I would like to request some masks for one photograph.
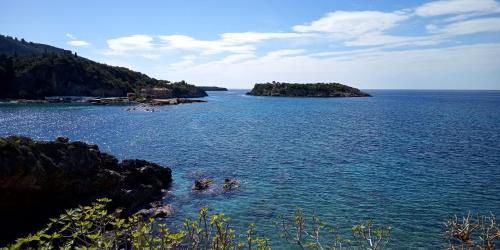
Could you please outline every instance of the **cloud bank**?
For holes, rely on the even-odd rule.
[[[489,88],[500,89],[500,74],[493,68],[500,68],[500,39],[484,38],[483,34],[498,35],[500,31],[500,4],[494,0],[440,0],[426,3],[420,6],[387,12],[373,10],[351,11],[332,11],[315,20],[291,26],[289,32],[239,32],[221,33],[216,40],[205,40],[182,34],[166,34],[152,35],[138,34],[108,39],[104,55],[112,57],[137,57],[146,60],[160,60],[167,55],[175,54],[176,61],[160,63],[150,70],[154,76],[174,80],[186,80],[197,83],[222,85],[235,88],[249,88],[254,82],[275,80],[288,81],[332,81],[355,82],[356,86],[368,88],[395,88],[409,86],[421,88],[471,88],[474,78]],[[87,46],[83,42],[69,36],[74,46]],[[409,29],[416,32],[404,32]],[[453,77],[458,73],[461,77]]]

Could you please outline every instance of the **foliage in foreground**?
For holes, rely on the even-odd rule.
[[[495,241],[500,241],[500,227],[497,223],[495,217],[492,213],[490,216],[482,216],[478,214],[474,218],[470,213],[465,217],[463,217],[461,222],[456,215],[445,223],[447,229],[445,235],[447,239],[450,249],[485,249],[490,250],[497,249],[495,246]]]
[[[268,238],[255,236],[253,224],[249,225],[248,230],[242,234],[238,234],[231,226],[230,219],[222,213],[209,214],[207,208],[200,209],[197,219],[186,219],[181,229],[173,231],[164,224],[158,223],[153,219],[144,220],[136,215],[126,218],[122,218],[120,209],[110,214],[106,209],[109,199],[101,199],[89,206],[81,206],[75,209],[68,210],[57,219],[53,219],[45,228],[33,235],[19,239],[6,249],[160,249],[253,249],[264,250],[271,249]],[[344,237],[337,228],[329,227],[314,214],[308,218],[299,208],[291,218],[281,216],[275,224],[282,238],[288,242],[290,247],[294,245],[300,249],[364,249],[375,250],[384,248],[389,244],[392,228],[376,224],[371,220],[352,227],[350,237]],[[461,221],[456,217],[450,219],[445,223],[446,228],[447,249],[496,249],[495,243],[500,239],[500,229],[493,214],[489,217],[479,215],[473,219],[470,214]]]
[[[250,225],[246,235],[246,241],[240,240],[236,235],[235,230],[230,227],[229,220],[223,213],[208,215],[208,208],[201,208],[198,219],[194,220],[186,219],[183,228],[177,231],[171,231],[165,224],[155,223],[154,219],[144,220],[135,215],[128,218],[120,218],[121,210],[117,210],[113,213],[109,213],[105,208],[110,199],[100,199],[91,206],[81,206],[75,209],[68,210],[57,219],[52,219],[47,227],[33,235],[16,240],[8,249],[52,249],[56,248],[63,249],[240,249],[244,248],[264,250],[270,248],[268,239],[254,236],[253,225]]]

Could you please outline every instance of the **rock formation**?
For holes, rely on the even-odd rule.
[[[48,222],[48,218],[57,216],[66,209],[90,203],[98,198],[106,197],[112,199],[111,208],[122,207],[126,213],[132,213],[142,208],[149,203],[162,198],[163,190],[172,185],[171,169],[156,164],[141,160],[125,160],[120,162],[113,156],[99,151],[99,146],[78,141],[71,142],[68,138],[59,137],[54,141],[35,141],[27,137],[11,136],[0,139],[0,219],[2,226],[0,230],[2,241],[12,240],[36,230]]]

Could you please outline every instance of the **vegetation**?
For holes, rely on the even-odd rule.
[[[272,83],[256,84],[252,90],[246,94],[248,95],[265,96],[295,96],[318,97],[359,97],[370,96],[370,95],[358,89],[345,85],[337,83],[309,83],[305,84],[293,83],[282,83],[273,81]]]
[[[465,217],[463,217],[461,221],[455,216],[447,221],[446,224],[447,229],[445,235],[447,239],[450,249],[485,249],[489,250],[496,249],[495,241],[500,241],[500,228],[496,221],[496,217],[492,214],[489,216],[483,216],[478,214],[473,218],[470,213]]]
[[[48,53],[69,54],[73,53],[71,51],[58,48],[49,45],[43,44],[38,43],[28,42],[23,39],[20,39],[7,36],[0,35],[0,54],[3,54],[13,56],[15,55],[20,56],[24,56],[37,54]]]
[[[254,236],[253,225],[249,226],[245,239],[239,239],[234,229],[230,228],[229,219],[222,213],[208,215],[208,208],[201,208],[198,219],[194,220],[186,219],[182,229],[174,232],[169,229],[165,224],[157,223],[152,219],[144,220],[137,216],[132,216],[128,218],[120,218],[121,211],[117,210],[113,213],[108,213],[105,208],[110,199],[100,199],[91,206],[81,206],[75,209],[68,210],[57,219],[52,219],[47,227],[33,235],[16,240],[8,249],[52,249],[56,248],[65,249],[188,249],[257,249],[261,250],[270,249],[269,240]]]
[[[163,223],[158,223],[151,219],[143,219],[136,215],[126,218],[122,218],[120,209],[110,214],[106,209],[109,199],[101,199],[89,206],[81,206],[75,209],[68,210],[58,218],[52,220],[45,228],[34,234],[17,240],[6,249],[124,249],[255,249],[263,250],[271,249],[269,238],[256,236],[254,232],[254,225],[250,224],[247,231],[239,235],[230,224],[230,219],[222,213],[210,214],[207,208],[201,208],[197,219],[186,219],[182,227],[178,230],[172,230]],[[314,214],[308,219],[299,208],[290,219],[282,216],[275,224],[286,241],[300,249],[382,249],[390,244],[391,228],[376,224],[371,220],[361,224],[353,226],[351,230],[352,234],[350,238],[344,238],[337,228],[327,226]],[[493,215],[489,217],[478,216],[476,220],[472,220],[470,214],[460,223],[456,217],[448,220],[446,234],[450,249],[496,249],[495,241],[500,240],[500,230]],[[323,230],[327,232],[327,236],[323,236]]]
[[[173,97],[185,98],[207,96],[204,91],[184,82],[172,83],[168,81],[153,79],[142,73],[133,71],[123,67],[117,67],[99,63],[84,58],[65,50],[46,45],[26,42],[7,37],[1,35],[0,40],[0,98],[18,98],[35,99],[47,96],[124,96],[129,92],[138,92],[141,88],[150,87],[165,87],[171,89]]]

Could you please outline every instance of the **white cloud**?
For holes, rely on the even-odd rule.
[[[416,8],[415,13],[420,16],[426,17],[433,16],[447,15],[468,13],[475,12],[496,12],[500,10],[500,5],[494,0],[442,0],[438,1],[430,2]]]
[[[182,59],[187,60],[194,60],[198,58],[196,55],[185,55],[187,56],[183,56]]]
[[[220,41],[227,44],[244,44],[262,42],[260,41],[275,39],[285,39],[294,38],[309,37],[314,36],[310,34],[290,33],[269,33],[247,32],[241,32],[239,33],[222,33]]]
[[[426,27],[429,32],[435,33],[439,33],[456,36],[457,35],[463,35],[484,32],[500,32],[500,18],[491,18],[482,18],[463,21],[458,22],[447,25],[443,27],[439,27],[435,25],[429,25]]]
[[[194,66],[195,64],[193,60],[182,60],[182,61],[170,64],[170,67],[174,69],[182,69],[190,66]]]
[[[160,39],[167,43],[163,48],[168,49],[175,49],[194,50],[200,52],[204,55],[216,54],[224,52],[239,53],[248,53],[254,51],[255,47],[251,45],[238,45],[225,43],[219,40],[210,41],[198,40],[188,36],[182,35],[170,35],[166,36],[159,36]]]
[[[142,54],[141,56],[148,59],[158,59],[162,56],[159,54]]]
[[[343,11],[336,11],[327,14],[326,16],[307,25],[297,25],[293,27],[293,30],[297,32],[324,32],[332,35],[337,38],[344,39],[354,38],[369,33],[380,33],[393,27],[404,20],[408,19],[408,16],[402,12],[394,12],[390,13],[375,11],[355,11],[351,12]]]
[[[226,56],[221,62],[221,63],[225,63],[227,64],[239,62],[250,59],[256,58],[256,55],[252,54],[234,54],[232,55]]]
[[[444,41],[444,37],[440,36],[417,36],[413,37],[409,36],[397,36],[387,35],[374,33],[364,35],[354,40],[350,41],[346,41],[344,44],[347,46],[383,46],[387,47],[404,46],[409,45],[420,46],[433,45],[438,44]]]
[[[90,46],[90,43],[87,42],[82,40],[70,40],[72,41],[68,41],[67,44],[72,46],[79,47],[83,47]]]
[[[270,52],[265,56],[262,58],[269,59],[276,59],[285,57],[301,55],[305,53],[307,51],[303,49],[291,49],[289,50],[282,50],[272,51]]]
[[[500,74],[497,70],[500,66],[500,44],[479,44],[446,48],[424,49],[416,49],[404,51],[360,50],[347,56],[341,52],[331,52],[333,56],[321,58],[306,55],[287,57],[270,57],[266,56],[231,64],[222,64],[208,63],[183,67],[173,71],[163,72],[164,76],[174,80],[184,79],[190,82],[203,82],[209,84],[218,84],[225,83],[225,87],[240,88],[250,88],[254,82],[279,81],[306,82],[316,81],[331,82],[341,82],[361,88],[420,88],[424,89],[441,88],[477,88],[475,84],[482,88],[499,89]]]
[[[152,50],[154,47],[153,41],[153,37],[146,35],[133,35],[131,36],[121,37],[107,40],[109,50],[104,53],[106,55],[122,55],[128,52],[135,51],[143,52],[145,51]]]
[[[67,42],[68,45],[78,47],[86,47],[92,45],[89,42],[82,40],[77,39],[74,35],[70,33],[66,33],[65,36],[69,38],[71,40]]]
[[[214,40],[198,40],[189,36],[181,35],[169,35],[159,36],[160,39],[166,43],[163,47],[165,49],[178,49],[198,51],[203,55],[211,55],[225,52],[243,54],[253,53],[256,49],[255,44],[266,40],[277,39],[284,39],[308,37],[314,36],[311,34],[287,33],[268,33],[246,32],[240,33],[224,33],[220,35],[220,39]]]

